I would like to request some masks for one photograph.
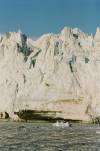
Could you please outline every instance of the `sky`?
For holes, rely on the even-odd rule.
[[[95,33],[97,27],[100,26],[100,0],[0,0],[0,33],[11,31],[18,31],[19,29],[24,33],[31,37],[37,37],[45,33],[51,32],[55,33],[59,33],[65,26],[72,27],[72,28],[77,27],[81,29],[83,31],[89,33]]]

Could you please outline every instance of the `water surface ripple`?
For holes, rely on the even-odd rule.
[[[10,122],[6,122],[0,121],[0,151],[100,151],[100,126],[98,125],[77,124],[73,124],[73,126],[68,128],[59,128],[52,126],[52,123],[35,122],[33,123],[22,123]]]

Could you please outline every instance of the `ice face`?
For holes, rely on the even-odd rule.
[[[100,96],[100,69],[99,65],[100,55],[99,53],[100,45],[99,35],[100,29],[98,28],[95,36],[89,35],[76,28],[74,29],[66,27],[58,34],[46,34],[36,40],[32,40],[25,35],[20,32],[10,32],[0,36],[0,98],[0,112],[7,111],[12,118],[13,112],[23,109],[35,109],[55,111],[61,111],[60,117],[74,119],[89,120],[89,116],[99,115],[99,112],[96,112],[96,107],[100,102],[99,100]]]

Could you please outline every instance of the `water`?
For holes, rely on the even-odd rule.
[[[90,125],[82,124],[84,125],[78,124],[73,124],[73,127],[64,128],[54,127],[53,128],[52,123],[35,122],[33,123],[22,123],[10,122],[6,122],[0,121],[0,151],[100,151],[100,126],[98,125]]]

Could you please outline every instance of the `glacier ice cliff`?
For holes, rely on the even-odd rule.
[[[60,117],[66,119],[89,121],[95,118],[100,116],[100,28],[97,28],[96,34],[94,36],[83,32],[77,28],[73,28],[65,27],[60,33],[56,34],[51,33],[45,34],[39,38],[35,40],[30,39],[24,34],[20,32],[11,32],[5,33],[0,35],[0,112],[7,112],[12,119],[15,113],[21,110],[25,110],[56,111],[56,117]]]

